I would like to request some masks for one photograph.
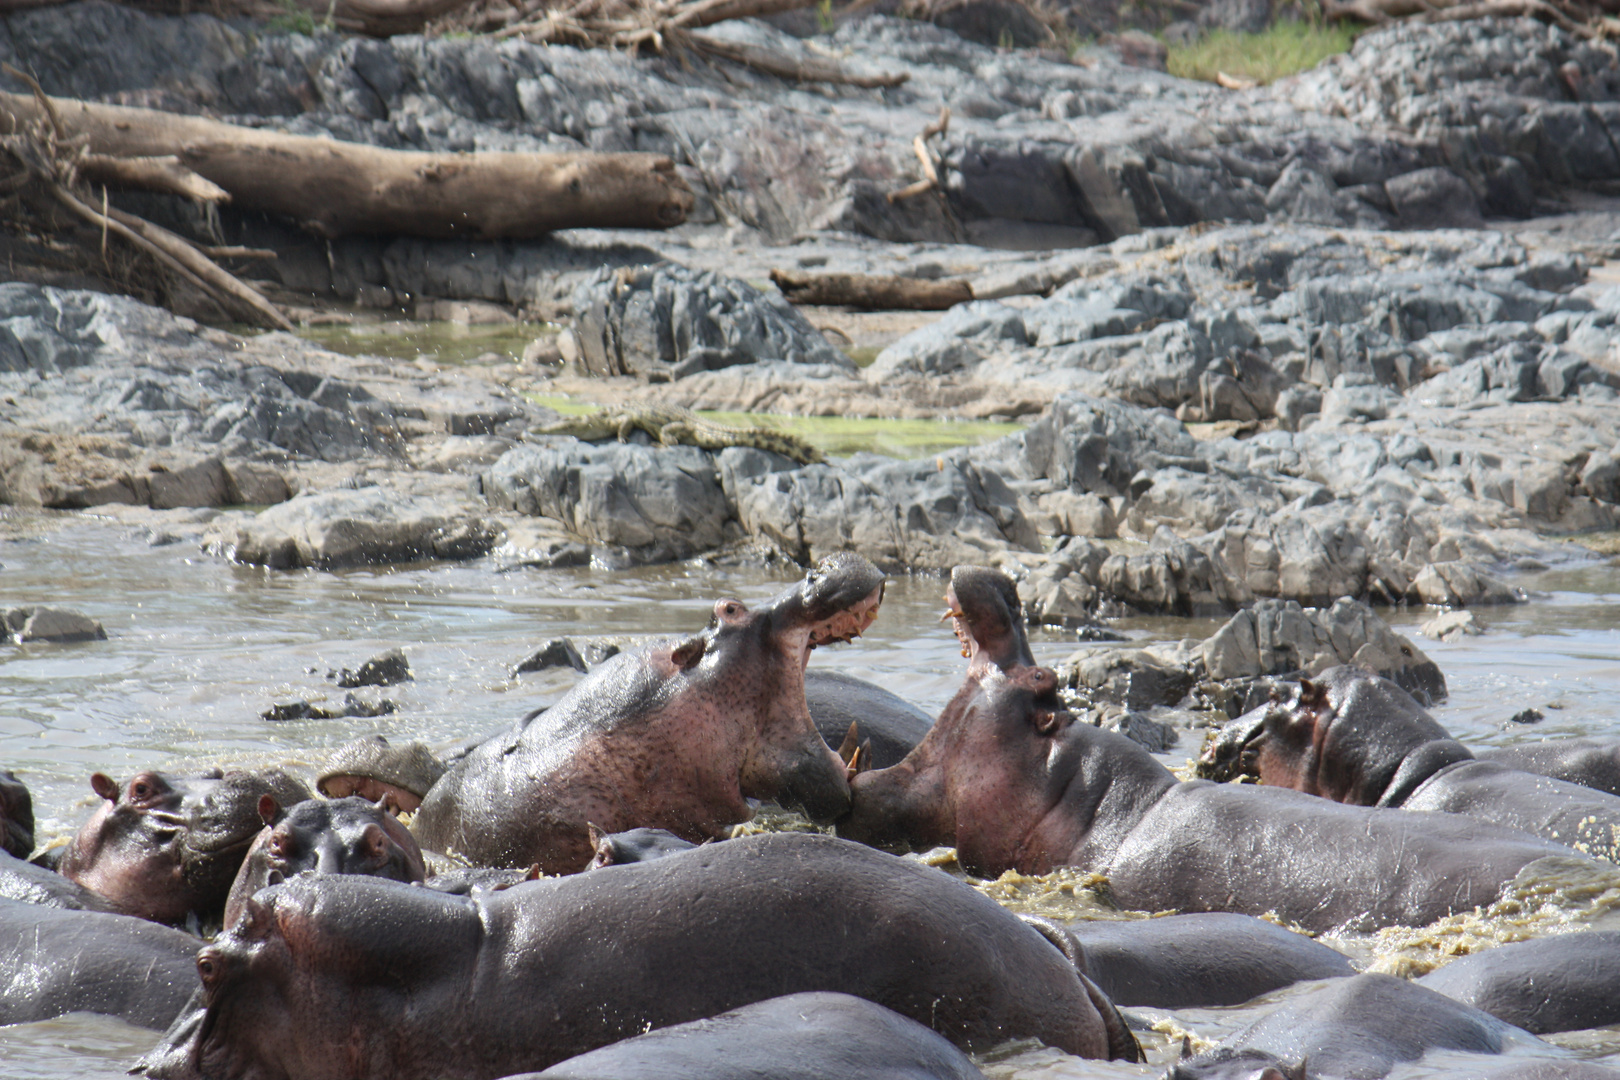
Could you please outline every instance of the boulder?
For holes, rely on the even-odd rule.
[[[393,648],[366,661],[356,670],[345,668],[333,675],[329,673],[329,677],[334,678],[339,687],[349,689],[367,686],[389,687],[400,682],[413,679],[408,661],[401,648]]]
[[[0,627],[8,639],[17,642],[75,643],[96,640],[106,640],[108,636],[102,624],[97,620],[78,612],[44,606],[25,606],[5,610]]]
[[[468,559],[487,554],[497,541],[499,532],[483,520],[448,512],[427,499],[402,495],[381,487],[300,494],[241,523],[228,525],[209,534],[206,546],[238,562],[282,569],[305,567],[332,569],[371,564],[407,562],[428,559]]]

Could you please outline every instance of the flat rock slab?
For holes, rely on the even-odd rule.
[[[81,613],[43,606],[9,608],[0,619],[0,640],[10,639],[20,643],[35,642],[72,643],[96,640],[106,640],[108,636],[101,622]]]
[[[467,559],[486,555],[499,538],[496,530],[481,520],[448,515],[439,503],[399,494],[380,486],[355,490],[338,490],[300,495],[249,520],[210,535],[209,545],[239,562],[281,569],[308,567],[331,569],[370,564],[408,562],[426,559]]]

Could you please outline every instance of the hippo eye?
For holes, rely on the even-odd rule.
[[[144,798],[148,796],[152,793],[149,785],[143,781],[137,781],[132,787],[132,792],[135,797],[140,798]]]

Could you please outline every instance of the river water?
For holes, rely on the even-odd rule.
[[[231,565],[183,542],[152,547],[149,532],[112,519],[0,509],[0,607],[41,602],[86,612],[106,624],[110,640],[80,645],[0,647],[0,768],[14,769],[33,791],[41,841],[70,834],[94,807],[88,774],[272,762],[309,771],[338,745],[372,731],[446,747],[497,729],[566,691],[572,671],[512,675],[513,667],[547,639],[565,635],[668,635],[700,629],[716,597],[761,600],[798,576],[794,571],[684,564],[634,570],[504,568],[495,561],[326,573],[268,571]],[[1481,613],[1490,631],[1455,643],[1419,642],[1448,677],[1452,698],[1435,713],[1465,743],[1494,744],[1566,734],[1620,734],[1620,570],[1596,558],[1571,568],[1518,576],[1533,602]],[[818,652],[811,662],[878,682],[934,713],[959,686],[962,663],[949,630],[940,624],[942,582],[920,575],[891,579],[880,616],[864,639]],[[1613,880],[1556,882],[1552,903],[1535,902],[1435,927],[1329,942],[1379,970],[1420,971],[1445,953],[1487,942],[1620,923],[1619,871]],[[110,1020],[79,1016],[0,1029],[0,1078],[116,1077],[156,1036]],[[1028,1078],[1156,1076],[1184,1033],[1215,1040],[1263,1011],[1252,1007],[1151,1014],[1161,1032],[1143,1036],[1155,1064],[1146,1068],[1085,1062],[1043,1048],[1010,1046],[984,1060],[991,1076]],[[296,699],[342,701],[327,673],[403,646],[416,678],[382,692],[400,711],[373,719],[271,722],[259,717],[271,704]],[[1118,917],[1096,905],[1078,874],[990,886],[1002,901],[1061,917]],[[1134,638],[1207,637],[1216,622],[1159,619],[1123,623]],[[1555,1037],[1581,1057],[1620,1057],[1620,1028]],[[1041,662],[1056,662],[1077,648],[1062,632],[1040,631],[1033,646]],[[1166,764],[1178,765],[1197,752],[1198,735],[1185,732]],[[1424,611],[1388,611],[1385,616],[1413,635]],[[1455,1073],[1438,1060],[1402,1073],[1414,1077]],[[1547,717],[1531,728],[1507,718],[1530,706]]]

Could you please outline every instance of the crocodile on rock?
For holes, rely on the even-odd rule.
[[[781,454],[801,464],[817,463],[826,460],[818,449],[793,435],[761,426],[742,427],[719,424],[702,418],[690,410],[676,406],[632,404],[606,407],[587,415],[571,417],[533,429],[534,433],[548,435],[570,435],[585,441],[593,441],[615,436],[622,442],[638,427],[667,447],[685,443],[710,451],[731,447],[750,447]]]

